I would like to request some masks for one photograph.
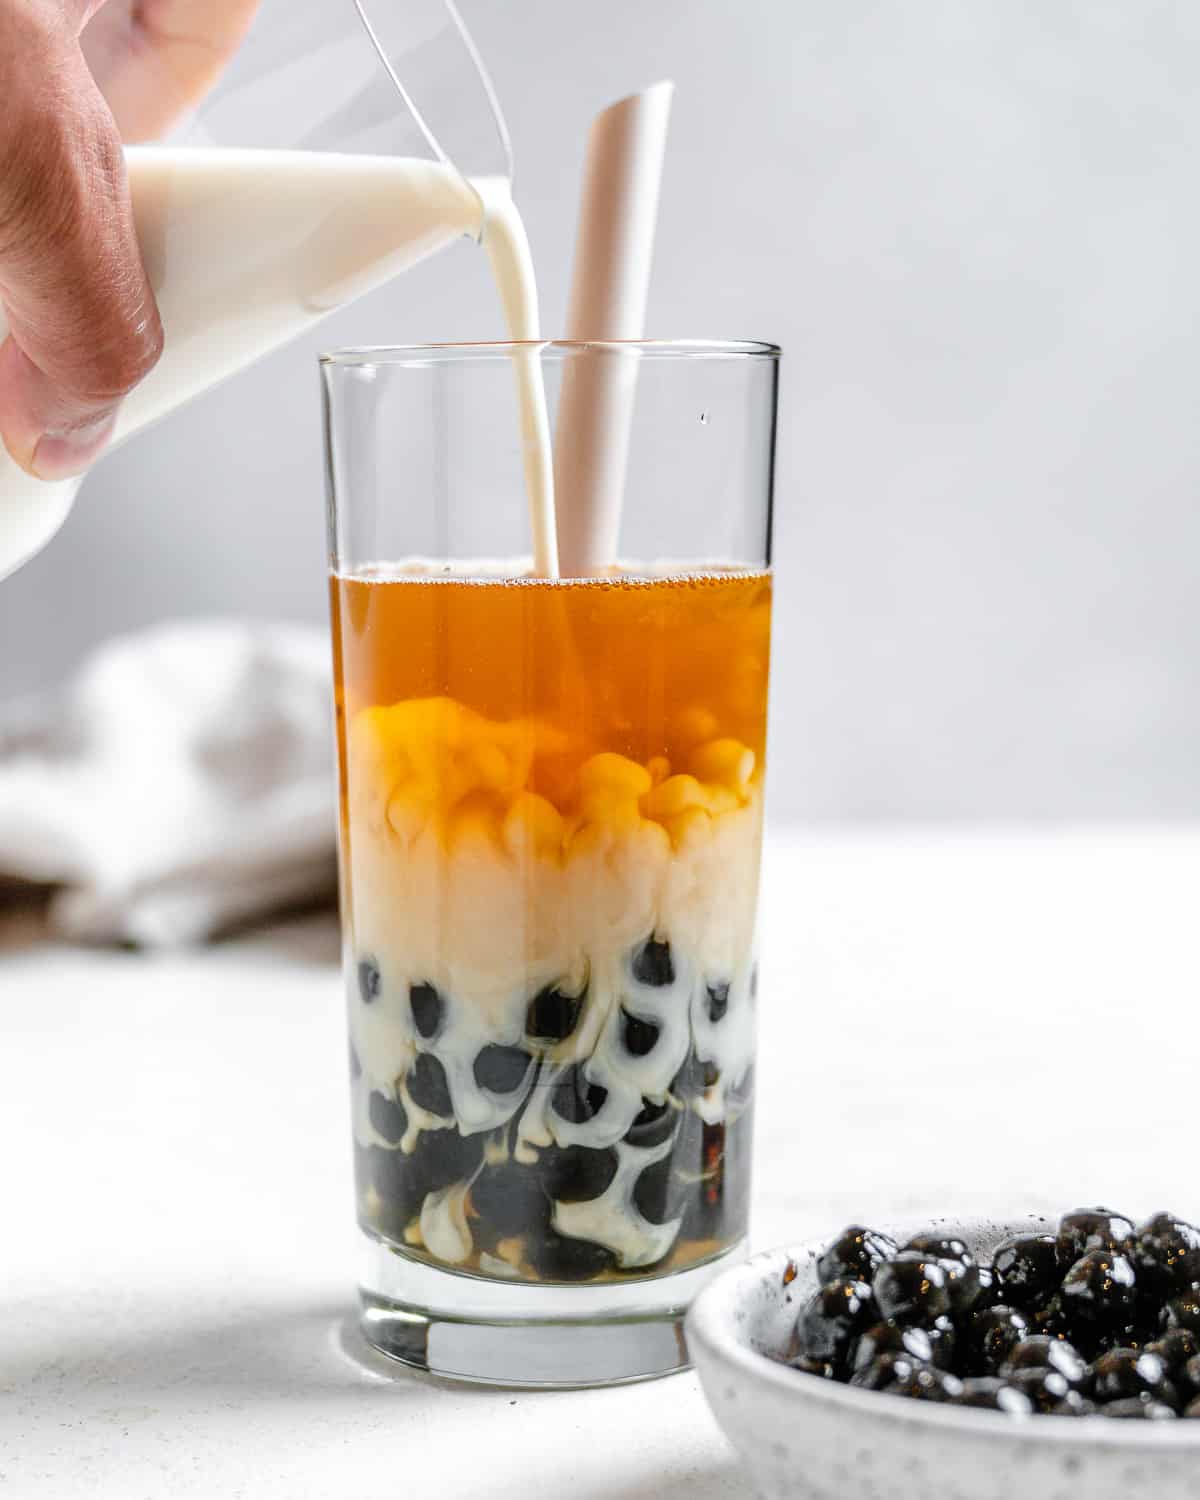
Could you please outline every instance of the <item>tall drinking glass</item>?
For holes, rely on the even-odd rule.
[[[770,534],[778,349],[762,344],[623,344],[473,345],[343,351],[322,360],[328,462],[331,587],[341,780],[341,859],[358,1217],[363,1236],[362,1329],[376,1348],[407,1363],[459,1378],[532,1385],[585,1385],[664,1374],[687,1363],[679,1323],[693,1294],[747,1241],[757,987],[755,931],[763,808],[771,595]],[[552,409],[573,363],[610,359],[636,374],[616,557],[590,577],[534,578],[512,356],[541,359]]]

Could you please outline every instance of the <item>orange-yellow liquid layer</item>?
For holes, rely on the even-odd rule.
[[[450,700],[492,722],[537,725],[537,737],[527,787],[565,812],[575,792],[578,768],[592,756],[609,751],[644,766],[663,761],[682,767],[704,742],[734,739],[754,752],[756,780],[764,764],[772,580],[767,573],[712,573],[656,579],[624,578],[557,583],[429,578],[416,573],[332,578],[332,602],[340,736],[362,710],[414,700]]]

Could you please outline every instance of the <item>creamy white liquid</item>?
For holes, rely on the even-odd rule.
[[[139,242],[164,321],[165,345],[161,363],[125,403],[115,436],[119,442],[306,329],[335,308],[379,285],[464,235],[484,238],[511,339],[538,338],[537,296],[528,242],[505,181],[486,178],[469,187],[452,168],[426,160],[302,152],[136,147],[126,151]],[[80,481],[48,485],[24,474],[0,444],[0,579],[44,546],[65,520]],[[554,574],[555,558],[550,444],[539,360],[515,357],[535,562],[539,572]]]

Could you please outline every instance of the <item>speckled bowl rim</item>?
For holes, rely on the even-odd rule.
[[[892,1397],[797,1372],[751,1347],[734,1317],[735,1306],[753,1287],[782,1277],[788,1262],[811,1262],[824,1250],[832,1235],[762,1252],[717,1277],[695,1300],[686,1318],[685,1336],[694,1362],[702,1375],[711,1359],[728,1375],[731,1364],[750,1386],[766,1384],[811,1407],[842,1408],[864,1421],[934,1430],[947,1429],[993,1441],[1010,1433],[1024,1444],[1146,1451],[1200,1452],[1200,1421],[1193,1429],[1178,1422],[1121,1422],[1110,1418],[1037,1415],[1026,1418]],[[1026,1214],[1009,1219],[945,1217],[879,1225],[882,1230],[902,1243],[918,1234],[949,1230],[957,1234],[1002,1236],[1032,1229],[1039,1233],[1054,1220],[1049,1216]]]

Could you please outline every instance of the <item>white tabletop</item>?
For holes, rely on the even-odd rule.
[[[607,1391],[537,1394],[457,1388],[360,1362],[350,1316],[354,1257],[341,1002],[334,923],[322,918],[186,956],[154,957],[56,948],[16,921],[0,937],[0,1114],[5,1212],[0,1220],[0,1494],[39,1497],[313,1497],[398,1494],[525,1500],[533,1493],[579,1500],[741,1500],[752,1493],[705,1408],[694,1375]],[[1198,979],[1195,908],[1200,833],[1128,831],[1061,834],[833,835],[774,841],[767,862],[755,1240],[762,1245],[832,1230],[848,1219],[1107,1201],[1136,1215],[1161,1206],[1200,1215],[1194,1167]]]

